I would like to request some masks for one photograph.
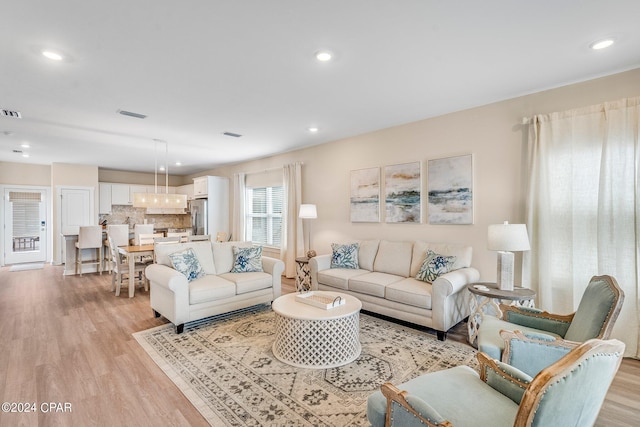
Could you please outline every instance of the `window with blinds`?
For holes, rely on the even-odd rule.
[[[40,205],[42,201],[42,197],[41,193],[27,192],[15,192],[11,191],[9,194],[9,200],[12,204],[13,219],[12,236],[13,239],[28,238],[36,239],[40,234]]]
[[[259,244],[267,246],[280,247],[282,232],[283,200],[284,190],[282,186],[274,186],[272,187],[261,187],[247,188],[247,234],[251,239],[253,243]]]

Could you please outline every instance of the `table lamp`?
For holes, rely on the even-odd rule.
[[[488,249],[498,251],[497,268],[497,280],[498,288],[502,290],[514,290],[514,251],[525,251],[530,250],[530,245],[525,224],[510,224],[506,221],[502,224],[489,225],[488,230]]]
[[[317,210],[315,204],[301,204],[299,211],[299,218],[304,219],[317,219]],[[311,248],[311,234],[310,230],[311,224],[309,223],[307,224],[308,238],[308,250],[306,256],[309,258],[316,256],[316,252]]]

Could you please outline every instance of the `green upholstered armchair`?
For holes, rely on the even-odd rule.
[[[367,417],[373,427],[452,426],[462,427],[469,426],[591,426],[595,422],[609,387],[621,363],[624,345],[621,341],[592,339],[578,345],[557,361],[539,372],[534,378],[502,362],[489,358],[485,353],[479,353],[480,374],[465,365],[420,376],[396,387],[387,383],[369,397],[367,404]]]
[[[501,305],[502,319],[486,315],[478,331],[478,350],[486,353],[491,357],[502,361],[520,369],[533,376],[543,368],[557,360],[578,344],[592,338],[608,339],[620,311],[624,300],[624,293],[613,277],[605,275],[592,277],[582,297],[576,312],[568,315],[559,315],[536,309]],[[530,350],[535,347],[542,347],[548,350],[534,359]],[[515,336],[508,334],[501,335],[502,330],[522,332],[510,345],[510,340]],[[509,352],[504,351],[509,344]]]

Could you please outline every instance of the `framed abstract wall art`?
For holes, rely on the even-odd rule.
[[[380,167],[369,168],[351,171],[350,192],[350,216],[352,222],[380,222]]]
[[[388,223],[421,223],[421,162],[408,163],[388,166],[384,167],[385,185],[385,221]]]
[[[428,180],[428,224],[473,224],[473,185],[472,154],[460,156],[429,160],[427,176]]]

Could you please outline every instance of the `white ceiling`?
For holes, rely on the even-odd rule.
[[[46,164],[57,162],[92,165],[110,169],[154,172],[154,139],[168,141],[170,174],[186,175],[228,164],[288,151],[640,67],[640,0],[524,1],[508,0],[458,1],[422,0],[255,0],[233,1],[211,0],[112,0],[99,2],[82,0],[4,1],[0,27],[0,108],[21,111],[22,119],[0,117],[0,161]],[[588,44],[607,35],[617,38],[615,46],[602,51],[591,51]],[[43,48],[56,49],[69,57],[56,63],[39,54]],[[314,52],[323,49],[332,51],[335,59],[327,64],[315,61]],[[120,109],[148,115],[142,120],[116,114]],[[159,145],[159,162],[164,163],[164,145]],[[243,134],[241,138],[224,137],[223,132]],[[311,125],[320,129],[316,135],[306,131]],[[25,140],[32,146],[26,150],[19,147]],[[29,152],[29,159],[12,150]],[[178,159],[183,165],[178,168],[170,164]]]

